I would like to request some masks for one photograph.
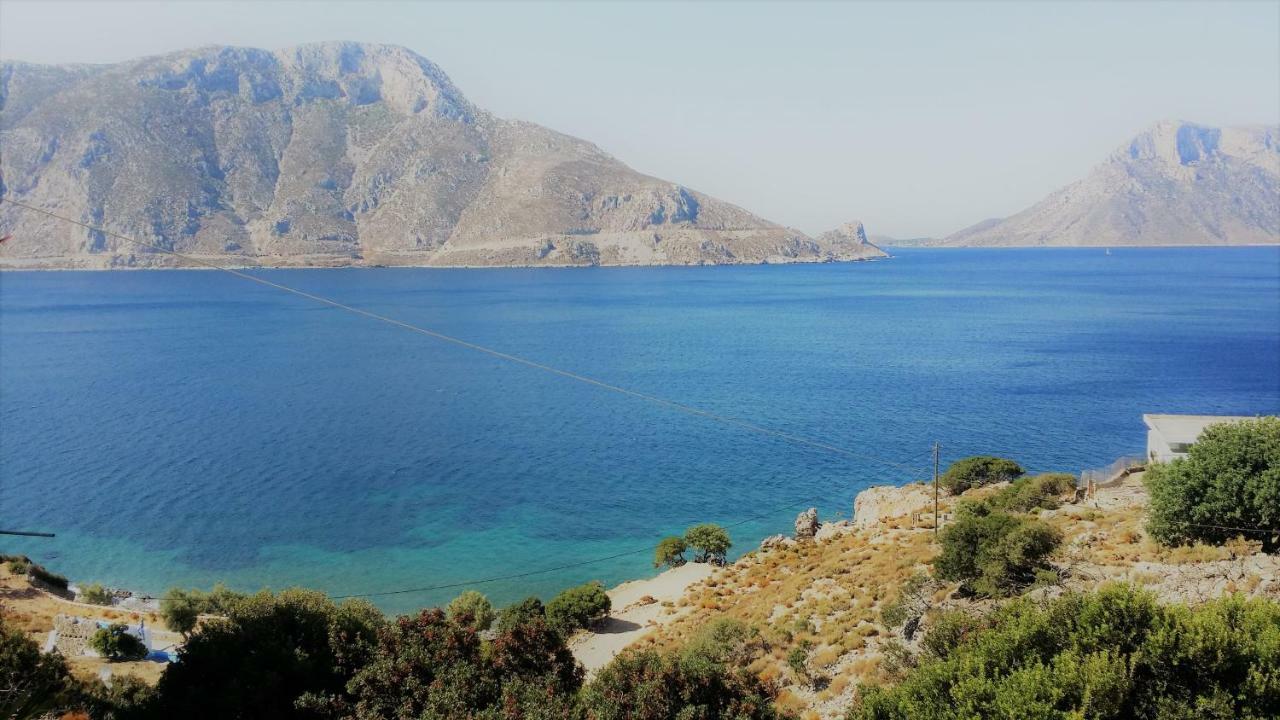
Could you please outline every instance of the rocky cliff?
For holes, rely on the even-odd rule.
[[[1156,124],[1119,148],[1083,179],[1055,192],[1030,208],[1006,219],[988,219],[943,239],[937,244],[960,246],[1106,246],[1137,245],[1231,245],[1280,243],[1280,127],[1210,127],[1191,123],[1167,121]]]
[[[855,260],[883,255],[864,238],[817,240],[690,189],[636,172],[591,144],[529,123],[499,119],[471,104],[435,64],[401,47],[326,42],[280,51],[211,47],[103,66],[42,66],[14,62],[0,65],[0,196],[30,204],[177,252],[237,265],[554,265],[701,264]],[[0,250],[0,265],[10,267],[102,267],[174,265],[173,256],[0,203],[0,228],[13,236]]]

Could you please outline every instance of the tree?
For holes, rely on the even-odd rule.
[[[482,594],[477,591],[471,590],[463,592],[447,605],[446,612],[450,620],[456,623],[468,625],[479,631],[487,630],[494,622],[496,614],[489,600]]]
[[[377,645],[368,663],[358,671],[347,686],[350,702],[340,715],[358,720],[382,720],[386,718],[569,717],[575,693],[582,683],[582,672],[559,634],[537,618],[501,633],[487,644],[472,625],[455,623],[439,610],[433,609],[401,618],[379,632]]]
[[[9,626],[0,615],[0,718],[33,718],[69,708],[75,688],[64,659],[59,653],[43,654],[38,645],[20,630]]]
[[[1170,546],[1201,541],[1218,544],[1241,534],[1262,541],[1265,552],[1280,552],[1280,417],[1267,417],[1258,419],[1209,426],[1190,448],[1187,458],[1149,467],[1143,479],[1150,494],[1148,530],[1155,539]]]
[[[341,699],[349,679],[367,663],[379,629],[386,623],[380,612],[366,601],[347,601],[337,604],[317,591],[293,589],[274,594],[265,591],[232,603],[226,617],[206,620],[179,651],[179,662],[170,665],[160,679],[152,707],[160,717],[209,718],[290,718],[315,717],[315,708]]]
[[[894,688],[862,687],[857,694],[860,700],[847,716],[852,720],[956,720],[979,717],[1167,720],[1201,718],[1280,718],[1280,687],[1276,640],[1280,635],[1280,602],[1228,596],[1197,607],[1159,604],[1149,592],[1114,584],[1089,595],[1067,595],[1047,602],[1023,597],[998,608],[987,620],[970,617],[929,630],[926,641],[939,631],[946,634]]]
[[[654,567],[661,567],[665,565],[672,568],[683,565],[686,561],[683,554],[688,548],[685,539],[679,536],[669,536],[662,539],[656,548],[654,559]]]
[[[1020,477],[984,501],[992,508],[1018,512],[1030,512],[1043,509],[1055,509],[1060,507],[1063,496],[1074,491],[1077,485],[1077,481],[1074,475],[1063,473],[1045,473],[1040,475]]]
[[[939,479],[939,485],[954,495],[958,495],[969,489],[996,483],[1011,481],[1023,474],[1024,470],[1016,461],[992,456],[972,456],[954,462]]]
[[[515,627],[529,622],[545,620],[545,607],[539,598],[531,596],[500,611],[498,616],[497,625],[498,632],[507,632]]]
[[[111,593],[99,583],[91,583],[80,589],[79,598],[81,601],[92,604],[107,606],[113,604],[113,597]]]
[[[608,616],[611,609],[611,601],[604,589],[603,585],[598,581],[592,581],[579,586],[564,590],[546,605],[546,618],[551,625],[567,634],[590,625],[594,622]]]
[[[1034,581],[1036,570],[1047,568],[1047,558],[1061,542],[1061,535],[1057,530],[1038,520],[1024,518],[997,511],[990,511],[988,515],[969,512],[960,514],[956,521],[943,530],[941,537],[942,552],[934,563],[939,578],[946,580],[959,580],[966,591],[989,597],[1009,595]]]
[[[121,623],[113,623],[108,626],[97,630],[88,640],[88,645],[103,657],[111,661],[131,661],[143,659],[148,653],[148,649],[143,641],[136,636],[128,632],[127,624]]]
[[[695,558],[695,562],[709,562],[723,564],[731,543],[728,533],[719,525],[708,523],[694,526],[689,528],[684,535],[684,541],[698,553]]]
[[[189,591],[176,588],[172,588],[166,592],[160,601],[160,615],[169,629],[187,636],[194,630],[204,606],[204,600],[198,590]]]
[[[661,654],[653,650],[624,651],[600,672],[583,691],[583,704],[591,720],[682,720],[686,718],[701,720],[773,720],[780,716],[774,706],[772,692],[755,675],[744,669],[730,669],[714,658],[697,653]]]

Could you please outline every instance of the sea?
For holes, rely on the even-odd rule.
[[[930,479],[936,442],[942,465],[972,453],[1011,456],[1031,471],[1079,472],[1145,450],[1144,413],[1273,414],[1280,412],[1280,247],[1112,249],[894,249],[890,259],[844,264],[699,267],[520,269],[276,269],[247,273],[507,355],[492,354],[210,270],[0,273],[0,528],[52,532],[56,538],[0,537],[0,552],[25,554],[78,582],[97,582],[155,595],[170,587],[317,588],[338,596],[365,595],[392,614],[443,603],[464,589],[479,589],[499,605],[595,579],[608,585],[653,574],[652,545],[701,521],[728,526],[737,556],[773,533],[790,532],[797,513],[813,505],[825,521],[851,517],[854,496],[865,487]]]

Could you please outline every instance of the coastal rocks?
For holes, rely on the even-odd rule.
[[[933,499],[933,491],[930,486],[920,483],[915,483],[903,486],[881,486],[869,488],[859,493],[855,498],[853,526],[857,528],[869,528],[892,518],[908,517],[918,511],[932,507]]]
[[[820,526],[817,514],[816,508],[811,507],[799,514],[795,521],[795,539],[798,541],[812,540],[817,533]]]
[[[842,535],[852,532],[855,528],[852,522],[844,520],[834,522],[821,524],[813,539],[818,542],[823,542]]]
[[[784,547],[795,544],[796,541],[782,534],[779,534],[767,537],[762,540],[760,546],[760,550],[766,550]]]

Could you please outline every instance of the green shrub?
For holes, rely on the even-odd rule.
[[[154,718],[316,718],[317,708],[345,697],[347,682],[369,661],[379,630],[386,625],[382,614],[367,601],[347,600],[338,605],[322,593],[294,588],[275,594],[264,591],[231,603],[226,617],[206,620],[179,650],[179,662],[168,665],[158,684],[151,708]],[[304,712],[299,705],[305,701],[311,709]]]
[[[1061,497],[1074,491],[1078,483],[1074,475],[1063,473],[1047,473],[1039,475],[1022,477],[985,500],[992,508],[1018,512],[1030,512],[1045,509],[1055,509],[1061,506]]]
[[[677,536],[669,536],[660,541],[655,550],[654,567],[661,567],[665,565],[674,568],[686,563],[683,553],[687,550],[687,544],[684,538]]]
[[[564,590],[548,603],[545,610],[547,621],[554,627],[566,633],[588,627],[593,623],[608,616],[611,609],[611,601],[600,581],[592,581],[579,586]]]
[[[205,593],[197,589],[187,590],[171,587],[160,600],[160,613],[166,624],[172,630],[188,636],[195,627],[200,615],[228,616],[237,604],[245,601],[249,596],[232,590],[221,584],[216,584],[211,592]]]
[[[6,565],[9,572],[15,575],[25,576],[28,572],[31,566],[31,561],[27,558],[23,556],[9,556],[6,561]]]
[[[584,690],[582,704],[590,720],[771,720],[781,717],[774,706],[772,690],[746,669],[729,668],[711,657],[698,654],[681,655],[661,654],[652,650],[624,651],[601,671]]]
[[[939,485],[955,496],[969,489],[996,483],[1011,481],[1022,475],[1024,471],[1018,463],[1012,460],[991,456],[974,456],[959,460],[951,464],[943,475],[939,477]]]
[[[49,714],[55,716],[71,707],[76,684],[71,678],[64,658],[58,653],[43,654],[38,644],[20,630],[7,624],[0,614],[0,718],[37,718]]]
[[[100,584],[96,583],[92,583],[80,588],[79,600],[86,603],[98,605],[108,606],[113,604],[114,597],[109,591]]]
[[[28,577],[51,588],[58,591],[67,592],[69,585],[69,581],[66,577],[50,571],[38,564],[31,563],[28,570]]]
[[[462,593],[449,603],[446,609],[446,613],[450,621],[471,627],[479,631],[487,630],[494,622],[496,614],[489,600],[482,594],[473,590],[469,590]]]
[[[873,686],[859,688],[859,702],[847,716],[853,720],[956,720],[972,718],[1071,718],[1161,720],[1204,718],[1280,718],[1280,602],[1227,597],[1196,607],[1158,604],[1152,595],[1129,587],[1112,585],[1090,595],[1067,595],[1043,604],[1024,597],[1010,602],[984,621],[961,621],[968,629],[937,644],[943,651],[921,654],[917,668],[906,668],[903,681],[891,688]],[[942,629],[936,626],[925,639]]]
[[[1037,571],[1048,567],[1047,558],[1061,542],[1061,533],[1041,521],[1020,517],[997,511],[986,514],[967,513],[958,516],[955,522],[944,529],[941,536],[942,552],[934,563],[939,578],[961,581],[964,590],[978,595],[992,597],[1010,595],[1034,581]]]
[[[137,637],[127,632],[127,626],[123,623],[113,623],[108,626],[97,630],[88,640],[88,645],[100,655],[111,661],[130,661],[143,659],[149,653],[145,644]]]
[[[1280,552],[1280,417],[1265,418],[1210,426],[1190,448],[1187,458],[1148,467],[1144,480],[1150,495],[1148,530],[1155,539],[1170,546],[1198,542],[1219,543],[1241,535],[1261,541],[1266,552]]]
[[[369,662],[360,668],[348,685],[349,703],[336,715],[353,720],[383,720],[389,718],[569,718],[583,672],[565,646],[563,637],[540,619],[518,624],[487,643],[470,624],[459,624],[449,620],[443,612],[434,609],[401,618],[380,632]]]
[[[723,563],[731,546],[731,541],[727,531],[719,525],[708,523],[689,527],[684,536],[685,542],[698,553],[695,557],[695,562],[706,562]]]
[[[713,661],[736,666],[745,666],[751,658],[764,649],[759,630],[735,618],[719,617],[704,625],[680,651],[686,656],[699,655]]]
[[[500,611],[497,621],[497,629],[501,632],[507,632],[519,625],[545,619],[545,607],[538,597],[529,597]]]

